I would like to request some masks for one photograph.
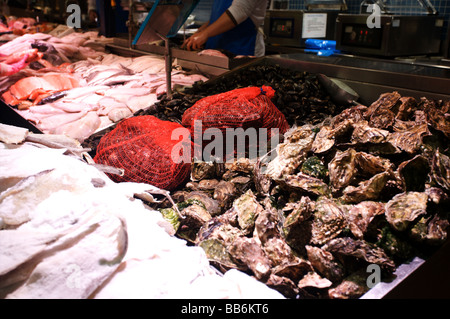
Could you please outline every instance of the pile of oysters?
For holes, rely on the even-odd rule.
[[[419,100],[394,92],[382,94],[371,106],[355,105],[315,125],[309,124],[293,127],[284,135],[284,141],[275,148],[272,154],[254,159],[240,158],[231,163],[203,162],[192,162],[191,179],[182,190],[173,193],[176,208],[164,201],[158,208],[174,227],[177,236],[203,248],[212,264],[222,272],[232,268],[246,272],[290,298],[358,298],[369,290],[367,281],[369,265],[376,265],[381,271],[381,280],[389,280],[398,265],[409,261],[415,256],[427,257],[447,240],[449,221],[450,170],[449,147],[450,132],[449,101]]]

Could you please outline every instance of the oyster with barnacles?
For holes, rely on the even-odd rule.
[[[315,207],[314,218],[312,223],[311,234],[311,243],[314,244],[321,245],[332,239],[337,237],[344,229],[348,225],[343,211],[333,200],[326,198],[322,197],[317,200]]]
[[[428,198],[427,194],[422,192],[405,192],[400,194],[395,195],[390,201],[386,203],[385,212],[386,218],[389,223],[395,230],[400,231],[405,231],[411,223],[415,221],[418,217],[426,214]]]

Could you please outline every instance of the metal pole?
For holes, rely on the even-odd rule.
[[[171,52],[169,43],[169,39],[165,36],[161,35],[160,33],[156,32],[159,37],[165,41],[165,61],[166,81],[166,92],[167,98],[171,100],[172,99],[171,78],[172,63]]]

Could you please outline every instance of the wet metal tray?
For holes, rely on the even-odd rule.
[[[176,47],[171,47],[171,52],[172,58],[176,58],[179,65],[185,69],[196,71],[207,75],[218,76],[241,65],[245,64],[256,59],[251,57],[233,58],[218,56],[199,55],[197,51],[189,51]],[[110,52],[124,56],[136,56],[150,54],[165,55],[165,47],[157,44],[144,44],[136,45],[130,48],[127,40],[118,38],[114,38],[113,44],[107,44],[106,47]]]

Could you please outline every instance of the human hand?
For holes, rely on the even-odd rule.
[[[206,32],[203,30],[204,31],[199,31],[195,33],[190,37],[183,42],[182,48],[185,48],[190,51],[193,50],[200,50],[206,42],[208,40],[208,36]]]

